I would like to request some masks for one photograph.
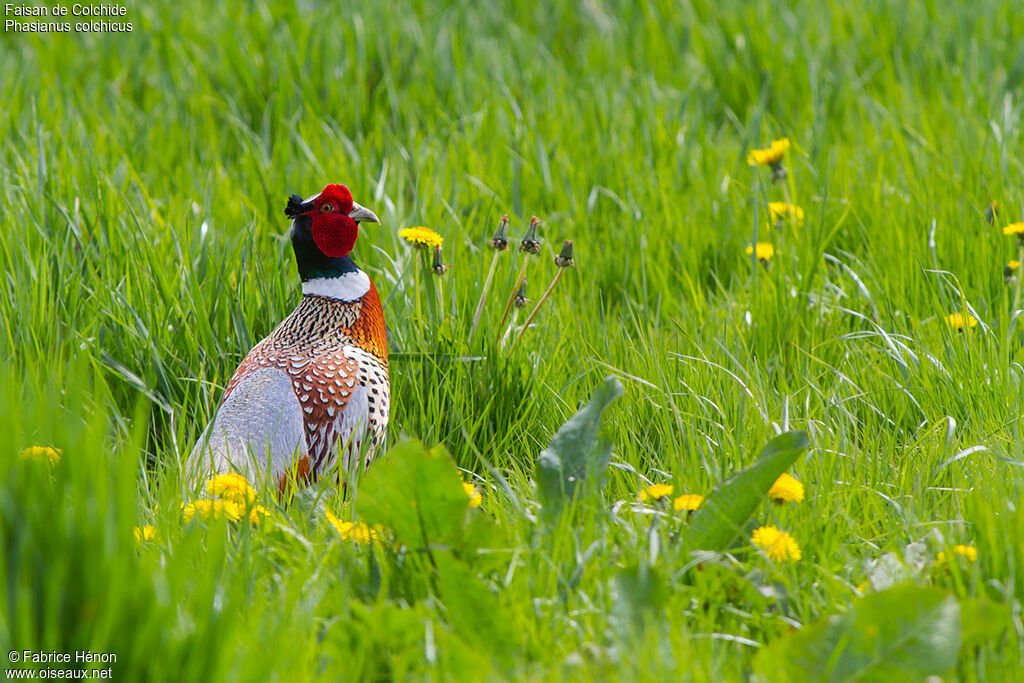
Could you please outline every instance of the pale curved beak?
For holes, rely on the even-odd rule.
[[[380,221],[376,215],[370,210],[355,203],[353,203],[353,209],[348,215],[349,217],[358,222],[380,223]]]

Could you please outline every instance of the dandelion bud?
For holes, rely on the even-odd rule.
[[[996,201],[994,201],[985,209],[985,217],[986,221],[990,224],[994,224],[998,216],[998,205]]]
[[[508,248],[507,230],[508,232],[509,219],[508,214],[504,214],[497,230],[489,243],[492,249],[499,251],[503,251]]]
[[[518,308],[524,308],[530,301],[526,296],[526,287],[527,283],[525,277],[521,282],[514,299],[514,305]]]
[[[442,276],[448,269],[450,267],[443,262],[442,246],[437,246],[433,252],[433,257],[432,270],[435,275]]]
[[[521,242],[521,250],[529,254],[536,254],[540,252],[541,247],[541,243],[538,237],[538,228],[540,221],[536,216],[532,216],[527,231]]]
[[[573,250],[573,244],[571,240],[564,240],[560,253],[555,258],[555,265],[560,268],[574,267],[575,265]]]

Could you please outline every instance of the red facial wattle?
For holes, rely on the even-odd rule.
[[[340,257],[348,255],[351,251],[358,236],[358,223],[347,215],[336,213],[327,213],[325,214],[313,214],[312,219],[311,234],[318,248],[328,257]]]
[[[348,255],[353,247],[358,235],[358,222],[347,215],[352,212],[353,202],[351,194],[347,188],[341,185],[332,184],[326,186],[314,201],[314,208],[305,214],[311,218],[311,233],[317,247],[328,257],[340,257]]]

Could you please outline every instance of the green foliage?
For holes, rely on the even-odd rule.
[[[695,514],[687,529],[687,541],[693,549],[725,550],[742,530],[775,481],[810,445],[806,433],[800,431],[779,435],[767,444],[754,464],[730,477],[707,498]]]
[[[468,498],[462,487],[458,471],[443,446],[428,450],[418,441],[405,439],[389,450],[386,457],[361,480],[356,503],[356,510],[361,520],[371,525],[382,525],[393,532],[397,541],[416,551],[425,551],[436,545],[445,546],[459,546],[467,517]]]
[[[954,595],[939,588],[904,585],[856,599],[846,613],[825,618],[778,640],[760,652],[755,660],[755,669],[768,680],[873,681],[920,681],[930,676],[944,676],[955,666],[961,645],[961,608]]]
[[[621,625],[637,629],[642,627],[645,622],[656,621],[659,610],[663,609],[669,592],[665,581],[656,568],[645,564],[638,564],[626,568],[617,575],[615,582],[616,597],[612,614]]]
[[[318,3],[178,0],[129,4],[132,34],[5,34],[0,43],[0,522],[0,648],[117,651],[114,680],[749,680],[756,652],[846,609],[858,592],[916,582],[954,595],[960,605],[961,649],[949,678],[998,681],[1019,678],[1020,635],[1004,626],[1024,595],[1024,453],[1021,325],[1002,268],[1019,250],[999,229],[1024,215],[1024,12],[1011,0],[947,3],[620,0],[429,3],[419,0]],[[388,326],[393,391],[391,432],[445,447],[455,465],[407,443],[398,482],[431,509],[426,535],[409,509],[394,508],[399,485],[374,479],[381,460],[343,496],[326,480],[287,506],[260,492],[272,515],[265,525],[181,524],[179,467],[243,355],[297,304],[299,290],[281,209],[290,192],[312,193],[328,182],[343,182],[383,223],[362,228],[354,256],[379,289]],[[808,487],[801,505],[759,503],[747,524],[777,525],[801,544],[803,560],[777,563],[741,544],[721,492],[694,515],[637,499],[650,482],[702,496],[753,463],[773,434],[801,430],[815,446],[788,470]],[[537,455],[610,373],[629,389],[601,419],[600,434],[615,444],[603,486],[554,520],[544,520],[539,491],[568,491],[540,484]],[[572,238],[576,259],[515,349],[495,347],[499,318],[524,257],[513,248],[501,253],[474,342],[465,340],[493,254],[485,243],[506,211],[514,248],[533,213],[541,218],[542,252],[529,260],[527,296],[536,300],[554,277],[556,248]],[[395,236],[400,228],[423,224],[444,235],[445,276],[423,282],[417,253]],[[324,517],[325,506],[345,519],[388,520],[398,529],[371,545],[343,539]],[[747,151],[789,136],[785,185],[745,163]],[[803,226],[767,226],[766,204],[788,194],[807,213]],[[52,468],[17,458],[28,445],[59,446],[63,460]],[[943,316],[968,308],[981,323],[961,334],[946,326]],[[743,252],[749,243],[769,239],[776,251],[767,268]],[[484,495],[481,509],[467,509],[454,467]],[[936,567],[936,554],[961,542],[979,553]],[[155,525],[158,538],[136,546],[132,528]],[[994,225],[984,217],[991,201],[1000,202]],[[723,540],[692,543],[694,529]]]
[[[557,514],[566,502],[572,500],[581,492],[592,492],[603,487],[612,449],[611,441],[598,438],[601,418],[606,408],[625,392],[621,383],[616,377],[609,377],[594,392],[588,404],[581,409],[556,432],[547,448],[540,453],[536,465],[536,478],[539,498],[545,512],[551,515]]]

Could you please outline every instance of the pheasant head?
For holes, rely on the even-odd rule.
[[[350,270],[348,257],[356,242],[360,223],[379,223],[377,216],[371,211],[355,203],[349,190],[343,185],[329,184],[319,194],[305,200],[294,194],[289,199],[284,213],[293,220],[290,236],[300,275],[303,281],[314,278],[329,276],[335,273]]]

